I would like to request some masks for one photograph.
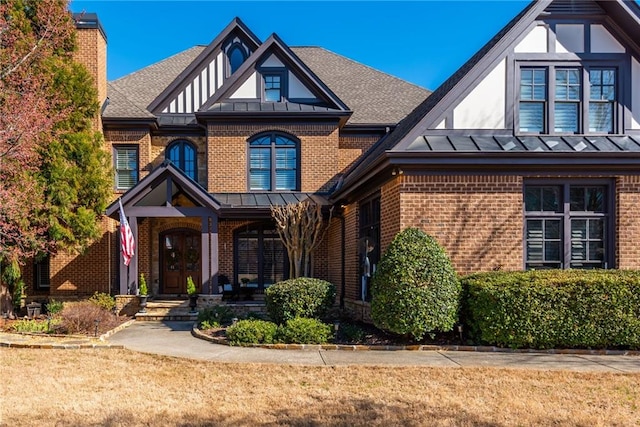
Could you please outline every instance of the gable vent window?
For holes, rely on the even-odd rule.
[[[131,188],[138,182],[138,148],[135,146],[116,146],[114,149],[115,153],[114,157],[115,161],[115,172],[116,190],[126,190]]]
[[[239,45],[236,44],[229,49],[227,55],[228,55],[230,74],[233,74],[243,64],[246,59],[246,55],[243,48]]]
[[[519,70],[519,97],[518,128],[521,133],[546,134],[611,134],[617,132],[616,119],[617,97],[617,68],[555,66],[541,67],[524,67]]]

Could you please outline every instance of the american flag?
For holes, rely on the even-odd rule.
[[[124,263],[125,266],[128,266],[131,260],[134,255],[135,247],[135,243],[133,235],[125,214],[124,209],[122,205],[121,200],[119,200],[120,212],[120,228],[121,246]]]

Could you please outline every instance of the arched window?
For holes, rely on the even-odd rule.
[[[195,181],[197,181],[197,152],[195,146],[187,140],[178,140],[171,143],[166,150],[166,158],[170,160],[188,176]]]
[[[232,74],[243,64],[246,59],[246,54],[243,48],[238,44],[234,44],[227,52],[229,63],[230,74]]]
[[[249,142],[249,189],[253,191],[294,191],[299,189],[298,161],[299,157],[299,144],[292,139],[282,134],[274,132],[260,135]]]

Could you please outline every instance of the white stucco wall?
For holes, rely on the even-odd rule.
[[[603,25],[597,24],[593,24],[590,26],[591,32],[591,52],[596,53],[624,53],[625,51],[624,47],[613,37]]]
[[[532,29],[519,44],[515,47],[514,51],[517,53],[546,53],[548,49],[548,40],[547,27],[539,25]]]
[[[630,126],[633,129],[640,129],[640,63],[637,59],[633,58],[632,63],[632,107],[632,116]]]
[[[284,65],[276,56],[272,54],[262,63],[263,68],[264,67],[284,67]]]
[[[436,129],[445,129],[446,127],[446,120],[442,120],[435,128]]]
[[[504,59],[454,108],[453,115],[453,121],[454,129],[505,129],[506,71],[506,60]]]
[[[219,53],[216,60],[217,66],[217,77],[218,75],[217,88],[219,88],[223,83],[224,77],[224,73],[223,66],[224,62],[223,53]]]
[[[581,53],[585,51],[584,46],[584,25],[580,24],[558,24],[556,27],[556,52],[561,53],[573,52],[576,53]]]
[[[289,98],[309,98],[314,99],[316,98],[312,92],[290,71],[288,72],[289,90]]]
[[[233,99],[235,98],[248,99],[254,99],[258,98],[257,93],[257,72],[253,72],[247,80],[229,97]]]

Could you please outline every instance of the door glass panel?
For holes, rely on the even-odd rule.
[[[180,246],[178,236],[174,235],[166,235],[164,240],[165,248],[165,262],[167,270],[174,271],[180,270],[182,261],[182,255]]]
[[[199,271],[199,264],[201,256],[201,252],[200,243],[199,239],[195,236],[187,236],[185,239],[185,267],[187,271]]]

